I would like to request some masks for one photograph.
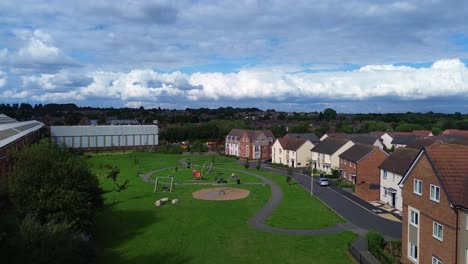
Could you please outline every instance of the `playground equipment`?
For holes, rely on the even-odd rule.
[[[203,179],[203,177],[205,169],[207,169],[206,174],[209,174],[211,171],[213,163],[208,161],[206,162],[205,162],[201,170],[199,171],[198,171],[195,169],[192,170],[192,177],[198,179]]]
[[[156,192],[158,184],[158,183],[162,185],[168,185],[170,186],[165,188],[163,187],[161,188],[165,189],[169,189],[169,192],[172,192],[173,186],[173,177],[171,176],[160,176],[160,177],[156,177],[154,191],[152,192]],[[163,179],[170,179],[170,183],[166,182],[159,182],[159,180],[160,178]]]
[[[211,170],[213,163],[211,162],[206,161],[203,166],[201,172],[202,174],[206,166],[207,170],[206,174],[209,174]]]
[[[199,172],[195,169],[193,169],[192,172],[192,177],[198,179],[202,179],[202,172]]]

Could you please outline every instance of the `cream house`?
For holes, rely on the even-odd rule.
[[[311,157],[312,163],[312,167],[319,170],[323,171],[326,173],[331,173],[333,169],[338,169],[340,160],[339,155],[353,146],[355,143],[348,139],[328,137],[316,146],[310,150],[312,152]]]
[[[380,171],[380,201],[381,201],[401,211],[402,209],[402,191],[399,185],[403,177],[406,173],[410,167],[412,163],[417,156],[419,152],[419,150],[408,148],[399,148],[397,150],[381,163],[379,167]]]
[[[272,147],[272,163],[286,165],[286,166],[295,168],[298,167],[308,167],[310,160],[310,149],[314,147],[314,144],[308,140],[304,138],[298,137],[284,137],[276,140]]]

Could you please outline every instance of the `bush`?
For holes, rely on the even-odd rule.
[[[249,159],[247,157],[244,165],[244,167],[247,169],[249,169],[250,165],[249,163]]]
[[[369,231],[368,236],[367,234],[369,252],[373,255],[383,264],[394,264],[399,263],[399,259],[396,259],[386,252],[385,253],[384,249],[387,243],[385,241],[384,237],[379,233],[373,231]]]

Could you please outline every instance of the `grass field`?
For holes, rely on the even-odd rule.
[[[137,169],[143,173],[163,168],[179,166],[180,155],[167,155],[137,152],[114,155],[98,155],[89,157],[93,170],[98,176],[104,190],[105,207],[97,216],[97,229],[98,263],[255,263],[259,262],[272,263],[352,263],[347,254],[347,244],[357,237],[351,232],[316,236],[302,236],[267,233],[250,227],[247,222],[267,201],[271,192],[268,185],[239,185],[243,188],[248,189],[252,192],[246,199],[231,201],[205,201],[192,199],[191,192],[208,186],[176,185],[174,193],[153,193],[153,185],[142,181],[137,175]],[[261,174],[275,180],[283,187],[284,199],[280,206],[268,220],[267,224],[285,228],[318,228],[336,223],[342,220],[318,201],[312,198],[297,185],[287,185],[283,176],[251,169],[249,171]],[[113,183],[104,176],[114,166],[119,166],[121,173],[118,181],[129,180],[128,189],[115,193]],[[234,164],[235,160],[222,157],[215,157],[215,171],[223,171],[230,175],[230,169],[244,169]],[[154,201],[163,197],[176,198],[181,199],[178,205],[166,205],[160,208],[154,207]],[[191,170],[181,168],[176,172],[180,174],[180,181],[191,181]],[[204,161],[212,161],[210,157],[189,157],[193,164],[203,165]],[[259,181],[253,177],[239,172],[242,182]],[[161,174],[170,173],[171,169]]]

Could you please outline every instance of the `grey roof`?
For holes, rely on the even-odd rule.
[[[399,148],[380,164],[379,168],[396,173],[403,176],[407,171],[410,167],[412,163],[417,156],[420,150],[409,148]]]
[[[18,121],[14,119],[7,116],[3,114],[0,114],[0,124],[13,123],[14,123]]]
[[[352,141],[356,143],[360,143],[369,145],[373,145],[380,137],[378,135],[367,133],[369,134],[353,134],[348,137],[352,140]]]
[[[303,138],[310,141],[311,142],[320,142],[320,139],[313,133],[290,133],[286,134],[286,137],[290,137]]]
[[[0,148],[1,148],[9,144],[30,133],[38,130],[45,126],[43,123],[36,121],[27,121],[23,122],[6,123],[0,124]]]
[[[327,137],[315,147],[311,149],[311,151],[320,153],[331,154],[335,153],[338,150],[349,141],[351,141],[349,139],[337,138]]]
[[[377,149],[376,147],[366,144],[361,144],[359,143],[354,145],[350,148],[338,156],[342,157],[341,158],[355,162],[358,162],[363,158],[369,154]]]
[[[407,145],[415,141],[421,137],[414,135],[396,135],[393,139],[391,143],[391,144],[406,145]]]

